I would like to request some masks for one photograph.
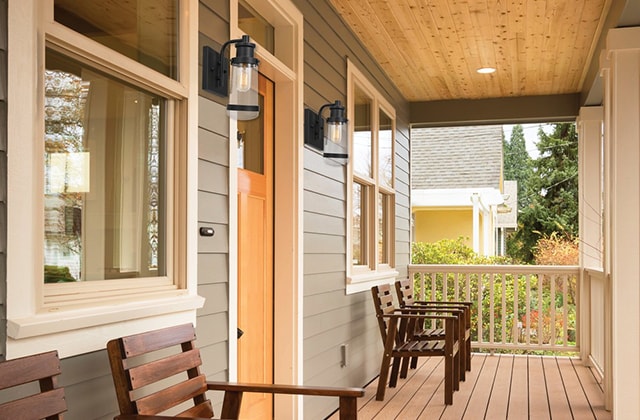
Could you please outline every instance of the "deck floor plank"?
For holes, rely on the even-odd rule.
[[[443,392],[443,388],[441,384],[443,383],[443,359],[431,357],[427,359],[429,363],[425,363],[423,369],[429,369],[427,378],[420,386],[416,393],[398,413],[395,418],[401,419],[404,418],[418,418],[422,413],[426,407],[435,402],[441,395],[439,391]]]
[[[507,418],[513,420],[528,420],[529,405],[528,368],[528,359],[525,357],[517,357],[513,356],[513,363],[511,379],[511,387],[509,395],[509,401]]]
[[[410,370],[408,378],[398,380],[397,388],[387,388],[384,401],[376,401],[375,396],[378,380],[374,380],[365,389],[365,396],[358,400],[358,418],[362,420],[402,420],[425,419],[454,420],[491,420],[550,419],[554,420],[575,419],[612,420],[611,412],[604,410],[604,395],[601,386],[590,368],[583,365],[579,359],[566,357],[530,356],[504,354],[493,355],[476,353],[472,357],[472,370],[467,375],[467,380],[460,383],[460,390],[454,393],[454,405],[448,406],[444,405],[442,357],[419,358],[418,369]],[[328,418],[334,420],[338,419],[337,413]]]
[[[581,384],[570,360],[566,358],[557,358],[557,362],[562,376],[567,396],[574,419],[595,419],[595,416],[588,401]]]
[[[508,410],[509,398],[509,394],[511,386],[513,359],[512,355],[495,355],[500,358],[500,360],[491,391],[485,417],[487,419],[506,419]]]
[[[612,418],[611,412],[605,411],[605,406],[603,390],[600,383],[591,370],[580,362],[572,359],[572,363],[585,393],[593,410],[596,419],[601,420],[608,420]]]
[[[478,373],[478,378],[475,385],[475,392],[469,396],[465,409],[461,414],[464,415],[470,415],[472,413],[479,418],[483,418],[485,414],[489,399],[491,394],[490,391],[494,382],[495,374],[498,368],[499,361],[499,357],[485,355],[485,359],[483,364],[479,366]],[[458,409],[457,404],[457,393],[454,393],[454,404],[451,408],[452,413]],[[472,364],[472,373],[478,364]],[[462,418],[460,415],[457,417],[450,416],[449,419]],[[477,392],[480,389],[486,390],[488,392]]]
[[[544,365],[549,397],[549,407],[554,416],[562,419],[567,418],[571,419],[572,417],[569,405],[567,398],[562,376],[555,358],[551,357],[543,357],[543,365]]]
[[[549,402],[547,394],[547,388],[545,380],[545,372],[542,359],[540,357],[530,356],[528,359],[529,385],[529,415],[531,419],[538,419],[542,420],[546,419],[550,419],[550,413]]]

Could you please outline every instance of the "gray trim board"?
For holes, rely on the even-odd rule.
[[[574,94],[533,96],[468,100],[453,100],[422,102],[414,102],[410,104],[410,119],[412,127],[422,128],[442,126],[499,124],[574,121],[578,114],[580,106],[580,94]]]

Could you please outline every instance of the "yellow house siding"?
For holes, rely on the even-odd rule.
[[[465,237],[465,243],[470,246],[472,245],[471,240],[473,232],[472,227],[472,209],[466,209],[454,210],[449,209],[445,210],[433,210],[417,211],[415,214],[415,242],[435,242],[444,239],[455,239],[461,236]]]
[[[472,209],[444,209],[440,210],[419,210],[414,212],[415,242],[425,242],[429,243],[436,242],[443,239],[456,239],[460,237],[464,237],[464,243],[470,247],[473,246],[472,240],[473,236],[473,213]],[[482,228],[483,224],[483,215],[479,214],[479,238],[480,246],[479,253],[483,253],[484,233]]]

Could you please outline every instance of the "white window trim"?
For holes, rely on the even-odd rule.
[[[347,172],[347,277],[346,294],[358,293],[367,290],[376,285],[393,282],[399,274],[395,267],[395,238],[393,234],[389,241],[390,251],[390,262],[386,264],[378,264],[376,257],[374,262],[366,266],[352,264],[353,258],[352,237],[353,191],[352,186],[354,181],[353,168],[353,160],[350,160]],[[372,121],[372,127],[378,127],[378,110],[382,110],[394,120],[394,141],[392,155],[394,159],[393,174],[395,179],[395,147],[396,113],[394,108],[380,93],[351,60],[347,60],[347,105],[348,119],[354,121],[354,102],[356,84],[370,95],[372,99],[372,108],[375,116]],[[371,179],[358,178],[367,184],[372,185],[377,185],[375,180],[378,176],[378,138],[372,138],[372,160],[375,164],[371,171],[376,177]],[[376,216],[369,227],[369,240],[368,247],[373,245],[376,249],[372,255],[377,255],[377,229],[378,223]],[[374,197],[370,197],[369,201],[374,203],[377,210],[377,200],[376,191],[391,193],[395,198],[395,189],[378,186],[374,190]],[[395,205],[394,213],[390,218],[390,223],[395,227]],[[353,123],[350,128],[350,138],[353,138]],[[349,153],[353,154],[353,142],[350,143],[351,150]],[[390,231],[394,232],[395,228],[391,227]]]
[[[7,330],[6,357],[12,358],[56,348],[63,357],[104,349],[108,339],[154,328],[196,321],[196,309],[203,305],[204,299],[197,295],[197,137],[198,63],[198,0],[180,1],[180,81],[163,80],[150,85],[147,79],[158,80],[157,74],[138,63],[107,59],[114,52],[52,21],[53,0],[24,0],[8,4],[8,86],[8,176],[7,235]],[[146,288],[143,293],[133,292],[126,297],[113,296],[94,305],[52,306],[45,310],[43,306],[44,287],[42,275],[43,247],[44,225],[42,149],[44,114],[41,97],[44,62],[45,40],[56,45],[77,51],[134,81],[144,81],[149,88],[171,97],[181,98],[183,103],[177,123],[185,124],[186,140],[176,152],[186,155],[186,165],[179,176],[188,180],[186,189],[182,188],[175,200],[186,200],[186,208],[174,215],[173,230],[186,229],[186,236],[175,235],[174,249],[183,249],[182,258],[171,256],[176,273],[185,273],[177,288]]]

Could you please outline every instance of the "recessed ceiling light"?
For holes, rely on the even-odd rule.
[[[495,72],[496,70],[495,68],[491,67],[483,67],[478,69],[477,68],[477,73],[484,74],[490,74]]]

